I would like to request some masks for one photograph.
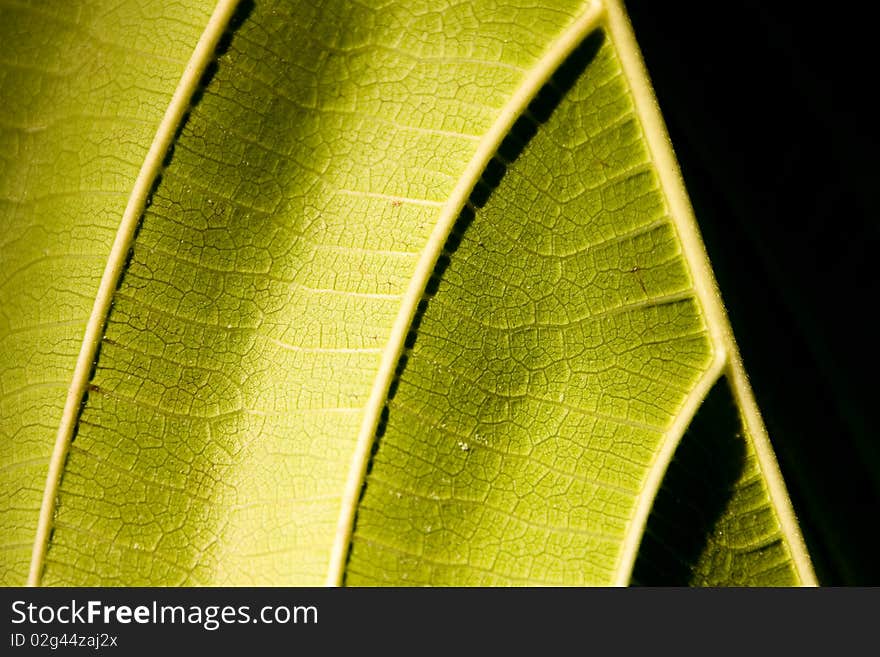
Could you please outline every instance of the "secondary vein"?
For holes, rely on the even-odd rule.
[[[448,237],[471,192],[505,137],[542,87],[567,57],[600,23],[604,15],[604,7],[601,0],[594,0],[583,14],[568,28],[529,72],[503,108],[490,128],[482,137],[474,154],[440,212],[435,226],[421,255],[394,324],[375,379],[360,428],[344,493],[335,539],[332,547],[327,578],[327,586],[339,586],[342,581],[355,520],[357,502],[364,480],[371,450],[384,402],[417,307]]]
[[[712,271],[668,136],[629,22],[619,0],[610,0],[608,12],[608,27],[619,54],[624,72],[631,86],[637,113],[669,207],[670,215],[676,228],[685,258],[692,271],[694,289],[701,304],[716,353],[713,363],[701,383],[704,387],[712,377],[727,376],[746,424],[747,433],[756,451],[759,466],[766,480],[770,497],[803,584],[816,585],[816,579],[805,544],[794,517],[794,512],[759,412],[743,369],[738,349]],[[681,438],[678,430],[668,435],[662,458],[658,458],[652,473],[652,486],[643,492],[639,513],[631,522],[631,531],[617,574],[617,584],[626,584],[629,579],[640,539],[647,521],[647,514],[643,508],[653,499],[660,482],[659,473],[665,472],[675,446]],[[697,386],[688,401],[707,393],[709,388],[701,391]],[[687,423],[677,421],[677,427],[682,435]]]
[[[177,129],[190,105],[194,93],[206,68],[213,58],[218,42],[228,26],[239,0],[219,0],[186,66],[155,135],[132,189],[107,261],[88,322],[69,388],[51,457],[42,499],[27,584],[34,587],[40,584],[52,530],[59,486],[70,445],[76,430],[77,421],[99,345],[101,341],[114,294],[152,187],[162,167],[163,159],[172,143]]]

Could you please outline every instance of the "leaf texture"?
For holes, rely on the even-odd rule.
[[[42,8],[3,4],[2,226],[0,403],[4,583],[22,582],[29,570],[45,585],[380,584],[626,584],[656,491],[690,418],[733,357],[703,294],[712,283],[688,250],[646,125],[614,30],[601,2],[548,3],[314,3],[242,2],[156,176],[116,284],[58,482],[45,474],[65,396],[120,216],[151,141],[213,6],[174,11],[137,2]],[[761,527],[732,541],[710,540],[692,567],[695,583],[799,583],[805,571],[793,555],[798,537],[785,528],[786,499],[773,495],[763,457],[752,459],[729,496],[729,528],[748,510],[762,509]],[[47,489],[52,533],[34,541],[42,497]],[[755,438],[742,426],[749,455]],[[749,556],[732,568],[733,552]]]
[[[418,578],[435,585],[476,577],[488,584],[612,582],[646,477],[684,402],[710,367],[713,352],[686,266],[611,44],[606,39],[587,69],[515,162],[466,230],[423,317],[395,397],[389,405],[388,427],[380,442],[359,514],[349,579],[354,581],[359,569],[397,579]],[[423,526],[412,526],[410,518],[423,518]]]
[[[211,9],[166,7],[162,2],[24,4],[4,2],[0,6],[0,83],[3,92],[0,119],[0,309],[0,488],[2,492],[0,581],[5,584],[24,583],[28,570],[49,457],[87,319],[125,203],[164,110]]]

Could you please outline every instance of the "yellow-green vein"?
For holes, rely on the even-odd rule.
[[[114,291],[118,283],[141,216],[153,184],[161,170],[163,159],[188,108],[204,72],[214,55],[218,42],[228,26],[239,0],[219,0],[185,68],[156,133],[136,179],[118,228],[88,321],[65,402],[54,445],[42,498],[27,584],[34,587],[40,584],[46,554],[51,536],[57,493],[67,455],[76,430],[76,423],[111,305]]]
[[[345,488],[328,570],[327,584],[334,587],[341,584],[354,523],[357,502],[367,468],[370,452],[386,396],[403,349],[405,339],[420,300],[451,230],[478,180],[505,137],[539,91],[566,58],[602,21],[604,8],[602,0],[594,0],[589,7],[550,47],[538,63],[524,78],[517,89],[499,113],[493,124],[481,139],[477,149],[440,212],[435,226],[418,262],[385,348],[360,429]]]
[[[766,481],[769,494],[802,584],[816,586],[817,580],[761,416],[751,391],[706,252],[698,231],[696,220],[662,119],[631,27],[619,0],[609,0],[607,12],[608,29],[618,51],[623,69],[631,87],[636,110],[643,128],[647,146],[655,163],[658,174],[684,254],[692,273],[694,284],[715,349],[723,353],[723,372],[729,378],[734,396],[745,421],[747,431],[756,451],[759,467]],[[626,552],[628,559],[621,562],[617,583],[628,581],[638,546],[636,541]],[[674,451],[667,450],[666,458],[655,461],[657,488]],[[642,492],[640,507],[650,507],[656,494],[656,489]],[[637,533],[641,538],[648,512],[642,511],[641,527]]]

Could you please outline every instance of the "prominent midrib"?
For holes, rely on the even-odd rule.
[[[341,506],[335,538],[331,551],[327,579],[327,586],[341,586],[352,535],[357,507],[382,409],[418,305],[448,237],[469,196],[504,139],[546,82],[581,42],[602,23],[605,12],[602,0],[593,0],[585,12],[566,29],[525,77],[479,142],[476,150],[439,214],[436,224],[420,256],[392,328],[373,384],[357,439]]]
[[[744,370],[739,352],[709,261],[672,147],[629,22],[619,0],[610,0],[607,12],[607,25],[631,91],[636,112],[676,230],[715,352],[712,364],[686,401],[666,435],[648,478],[649,485],[643,490],[618,567],[616,584],[623,585],[629,580],[649,511],[675,450],[697,408],[694,402],[706,396],[711,383],[726,374],[741,413],[774,509],[802,584],[814,586],[818,583],[767,433]]]
[[[186,66],[157,130],[134,184],[124,211],[100,282],[73,373],[51,457],[40,510],[27,584],[34,587],[40,584],[51,533],[59,486],[70,445],[76,429],[76,424],[112,302],[113,295],[125,265],[128,254],[152,187],[162,167],[163,160],[190,105],[193,96],[223,34],[229,25],[239,0],[219,0]]]

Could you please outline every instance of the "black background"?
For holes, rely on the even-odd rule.
[[[876,326],[872,311],[879,287],[876,258],[880,244],[877,106],[872,96],[877,76],[876,32],[865,5],[831,11],[833,5],[777,2],[723,3],[683,1],[629,0],[626,5],[681,167],[740,348],[822,584],[880,584],[880,560],[876,559],[880,496],[880,445],[876,433]]]

